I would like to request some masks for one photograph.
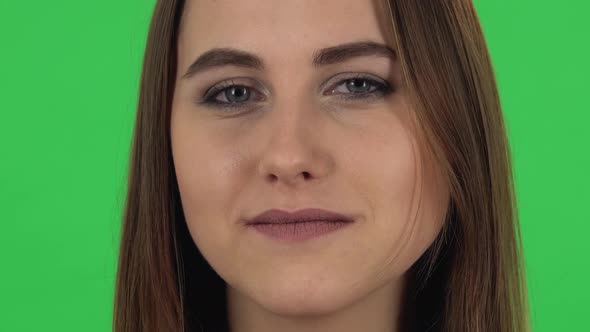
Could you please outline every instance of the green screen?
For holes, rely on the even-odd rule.
[[[114,281],[120,222],[126,186],[126,173],[145,38],[154,1],[121,0],[83,1],[0,1],[0,331],[109,331],[111,327]],[[534,332],[589,331],[586,320],[590,312],[590,240],[590,111],[590,42],[589,5],[587,1],[475,0],[489,45],[496,72],[513,152],[517,191],[525,249],[528,285]]]

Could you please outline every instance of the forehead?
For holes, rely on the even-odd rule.
[[[384,10],[380,0],[291,0],[287,1],[269,0],[187,0],[185,6],[180,28],[179,45],[179,56],[183,62],[214,47],[230,47],[243,49],[277,58],[295,57],[299,54],[310,54],[316,49],[348,42],[369,40],[386,44],[388,32],[384,18]]]

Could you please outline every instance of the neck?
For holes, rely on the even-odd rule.
[[[265,309],[240,292],[228,285],[227,291],[229,324],[232,332],[343,332],[397,332],[399,328],[399,320],[403,289],[405,285],[403,279],[391,282],[369,294],[365,297],[352,304],[325,315],[303,316],[287,316],[277,314]]]

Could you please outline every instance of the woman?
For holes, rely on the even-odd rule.
[[[133,144],[116,288],[114,331],[144,331],[527,331],[528,323],[525,280],[508,145],[491,64],[474,8],[470,1],[358,0],[292,1],[158,0],[148,35]]]

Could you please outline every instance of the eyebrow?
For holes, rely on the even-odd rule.
[[[354,42],[321,49],[313,53],[312,65],[317,68],[318,67],[340,63],[359,57],[372,56],[385,57],[395,61],[397,56],[394,50],[390,47],[384,44],[368,41],[364,42]],[[200,55],[188,68],[182,79],[189,79],[198,73],[211,68],[231,65],[241,67],[253,69],[261,71],[264,70],[264,62],[260,57],[252,53],[232,48],[214,48]]]

